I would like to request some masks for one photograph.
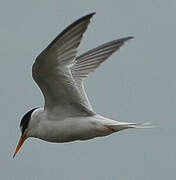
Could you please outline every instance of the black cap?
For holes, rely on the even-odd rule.
[[[32,112],[38,108],[34,108],[32,109],[25,114],[21,120],[20,125],[21,130],[22,134],[22,137],[25,131],[28,127],[29,122],[31,117]]]

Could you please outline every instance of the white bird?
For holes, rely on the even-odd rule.
[[[14,158],[25,140],[29,137],[35,137],[46,141],[59,143],[62,142],[68,142],[78,140],[86,140],[101,136],[105,136],[124,129],[140,127],[149,127],[145,124],[133,123],[115,121],[97,114],[92,108],[84,89],[83,80],[111,55],[123,45],[125,41],[134,38],[132,37],[128,37],[112,41],[104,44],[85,53],[80,56],[76,57],[78,46],[80,43],[83,35],[86,30],[91,18],[96,13],[91,13],[79,19],[66,28],[63,32],[60,33],[36,59],[32,69],[32,74],[33,78],[39,87],[43,94],[45,102],[44,108],[35,108],[26,113],[22,119],[20,124],[21,136],[13,156]]]

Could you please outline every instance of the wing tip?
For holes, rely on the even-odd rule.
[[[84,16],[83,16],[79,19],[75,22],[79,22],[87,19],[90,20],[96,13],[97,12],[93,12],[88,14]]]
[[[93,12],[88,14],[84,16],[83,15],[83,19],[85,17],[91,17],[95,15],[96,13],[97,12]]]
[[[126,41],[133,39],[135,38],[132,36],[127,36],[129,37],[125,37],[120,39],[114,40],[114,42],[121,43],[122,46]],[[112,40],[112,42],[113,42],[113,41]]]
[[[128,40],[134,39],[134,36],[128,36],[130,37],[121,38],[125,41],[129,41]]]

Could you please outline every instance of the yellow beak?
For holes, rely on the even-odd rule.
[[[21,136],[18,143],[15,151],[13,157],[14,158],[20,149],[26,139],[26,135],[22,136]]]

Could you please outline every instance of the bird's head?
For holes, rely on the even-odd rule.
[[[17,154],[24,142],[29,136],[29,127],[28,129],[31,118],[31,116],[34,110],[38,109],[37,108],[33,108],[33,109],[29,111],[25,114],[21,120],[20,125],[21,132],[21,136],[18,143],[15,151],[13,157],[14,158],[16,154]]]

